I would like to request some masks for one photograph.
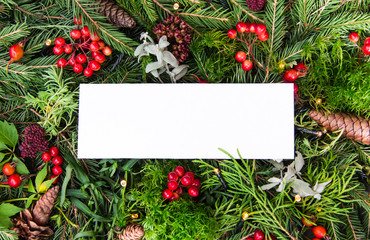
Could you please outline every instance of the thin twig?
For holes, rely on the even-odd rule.
[[[41,44],[38,44],[30,48],[26,51],[23,53],[26,53],[30,51],[34,48],[41,45],[44,45],[44,43],[39,43]]]
[[[20,71],[16,71],[11,69],[8,69],[8,71],[13,73],[18,74],[28,75],[28,73]],[[0,68],[5,69],[5,67],[0,66]]]
[[[17,106],[17,107],[10,110],[6,112],[0,114],[1,117],[1,115],[4,116],[6,114],[11,112],[22,107],[27,105],[28,104],[23,104],[19,106]]]
[[[67,18],[62,17],[50,16],[35,14],[27,11],[20,7],[16,4],[14,4],[15,7],[20,10],[20,11],[32,16],[40,18],[46,18],[59,19],[63,19],[63,20]]]
[[[124,83],[123,82],[127,76],[130,72],[128,71],[123,78],[120,83]]]
[[[255,20],[257,20],[263,23],[265,22],[261,19],[257,17],[250,13],[242,7],[236,2],[233,0],[231,0],[232,3],[237,6],[244,12]]]
[[[346,212],[346,216],[351,228],[352,233],[354,237],[354,240],[357,240],[358,239],[355,233],[353,226],[347,213]],[[342,207],[345,207],[343,205],[342,203]]]
[[[46,10],[50,8],[58,5],[59,4],[53,4],[49,6],[37,11],[37,12],[41,12]]]
[[[0,41],[3,37],[4,38],[11,35],[15,34],[19,32],[20,32],[24,31],[21,29],[19,29],[15,31],[5,35],[1,37],[0,36]]]
[[[201,15],[190,13],[179,13],[179,15],[183,15],[197,17],[202,18],[206,18],[222,21],[229,21],[229,19],[227,18],[223,18],[213,17]]]

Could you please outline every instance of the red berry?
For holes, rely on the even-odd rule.
[[[172,180],[169,181],[167,187],[168,185],[168,189],[172,190],[176,190],[178,186],[178,183],[176,181]]]
[[[11,61],[15,61],[21,59],[23,56],[24,52],[22,48],[19,44],[17,44],[10,47],[9,52],[9,56],[10,54]]]
[[[87,60],[86,56],[82,54],[78,54],[80,55],[77,55],[75,60],[77,60],[75,61],[82,64],[86,62]]]
[[[190,180],[193,181],[195,177],[194,174],[195,173],[190,172],[186,172],[184,176],[188,176],[192,179]]]
[[[370,43],[370,37],[369,37],[365,39],[364,44],[365,45],[369,45]]]
[[[200,187],[201,183],[199,179],[194,179],[191,185],[192,186],[198,188]]]
[[[91,42],[89,46],[90,51],[94,52],[99,50],[99,44],[96,42]]]
[[[48,161],[50,161],[52,157],[50,153],[48,152],[46,152],[42,154],[42,159],[47,162]]]
[[[81,25],[82,23],[81,17],[80,15],[78,19],[77,16],[74,18],[74,23],[77,25]]]
[[[181,183],[185,186],[189,186],[192,182],[191,178],[189,176],[185,176],[181,178]]]
[[[16,174],[12,174],[14,175],[9,176],[8,181],[9,186],[13,188],[16,188],[20,186],[21,184],[21,179],[20,175]]]
[[[294,66],[294,69],[298,71],[302,71],[302,72],[307,70],[309,68],[302,63],[298,63],[298,64]]]
[[[63,171],[62,167],[57,165],[56,167],[55,165],[52,169],[53,174],[56,175],[60,175]]]
[[[243,22],[238,22],[236,26],[237,31],[241,33],[245,32],[246,28],[246,24]]]
[[[260,34],[258,37],[260,41],[267,41],[269,37],[269,33],[267,32],[263,32],[265,33]]]
[[[13,175],[15,171],[17,169],[10,164],[11,163],[6,163],[3,167],[3,173],[8,176]]]
[[[298,77],[298,71],[294,69],[289,69],[291,70],[286,71],[283,77],[285,81],[286,80],[288,82],[294,82]]]
[[[99,52],[101,51],[95,51],[97,52],[92,52],[92,53],[91,55],[94,59],[96,55],[101,53]]]
[[[322,240],[318,238],[313,238],[315,239],[311,239],[314,240]]]
[[[105,46],[105,45],[104,41],[100,40],[97,42],[99,46],[99,50],[102,50]]]
[[[63,158],[59,155],[58,155],[54,157],[53,160],[53,164],[59,166],[57,165],[61,165],[63,162]]]
[[[258,35],[260,35],[266,32],[266,26],[263,24],[257,24],[256,28],[255,29],[255,33]]]
[[[276,237],[274,235],[270,234],[265,236],[265,240],[276,240]]]
[[[173,192],[169,189],[165,189],[162,194],[162,195],[165,199],[169,199],[173,196]]]
[[[250,33],[250,29],[251,23],[246,23],[246,28],[245,33]]]
[[[294,95],[298,95],[299,88],[295,82],[294,85]]]
[[[57,46],[61,46],[65,45],[65,40],[63,38],[59,37],[55,39],[55,45]]]
[[[174,191],[178,194],[181,195],[183,192],[182,188],[180,186]]]
[[[242,61],[246,60],[246,56],[245,52],[241,51],[240,51],[236,53],[235,58],[238,62],[244,62]]]
[[[73,67],[76,63],[75,59],[76,58],[72,57],[68,60],[68,64]]]
[[[370,55],[370,44],[367,44],[363,46],[363,50],[364,54],[369,55]]]
[[[316,226],[312,228],[313,234],[316,236],[314,237],[321,238],[322,238],[326,236],[326,229],[322,226]]]
[[[228,37],[232,39],[236,38],[237,34],[237,31],[234,29],[229,29],[227,33]]]
[[[175,173],[180,177],[182,177],[184,175],[185,171],[184,167],[180,166],[177,166],[174,170]]]
[[[196,187],[191,186],[188,190],[189,195],[193,197],[197,197],[199,194],[199,189]]]
[[[64,48],[64,53],[69,54],[73,51],[73,49],[71,45],[65,45]]]
[[[53,146],[51,148],[50,146],[49,153],[52,154],[50,155],[54,157],[58,155],[59,151],[57,147]]]
[[[91,77],[93,74],[93,70],[90,68],[88,67],[84,69],[84,75],[87,77]]]
[[[249,71],[253,68],[253,64],[252,61],[248,60],[244,60],[246,61],[243,61],[242,66],[243,70],[248,71]]]
[[[90,37],[93,42],[96,42],[100,40],[100,38],[98,34],[94,32],[93,34],[90,34]]]
[[[250,32],[255,33],[255,32],[257,25],[256,23],[251,23],[250,28]]]
[[[265,236],[263,232],[261,230],[257,230],[254,234],[254,239],[257,240],[264,240]]]
[[[94,57],[97,62],[102,63],[105,61],[105,56],[103,54],[99,53],[94,56],[96,57]]]
[[[350,33],[349,37],[350,41],[355,43],[358,42],[359,38],[359,35],[355,32],[351,32],[353,33]]]
[[[59,59],[57,62],[57,66],[60,68],[64,68],[67,67],[68,63],[66,59],[62,58],[63,59]]]
[[[96,62],[98,61],[92,60],[89,62],[89,66],[87,66],[93,70],[93,71],[97,71],[99,70],[101,66],[100,63]]]
[[[109,46],[105,46],[102,50],[103,54],[106,56],[108,56],[112,54],[112,50]]]
[[[55,46],[53,49],[53,51],[55,55],[59,55],[63,54],[64,50],[63,47],[59,46]]]
[[[179,199],[180,198],[179,194],[178,194],[175,192],[173,192],[173,194],[171,198],[168,200],[173,201],[175,201]]]
[[[254,240],[254,238],[253,237],[249,237],[244,240]]]
[[[75,29],[73,30],[72,30],[70,34],[73,39],[80,39],[81,38],[81,34],[80,30],[76,29]]]
[[[83,71],[83,67],[82,64],[78,63],[76,63],[73,67],[73,71],[76,73],[80,73]]]
[[[178,175],[174,172],[170,172],[168,175],[168,180],[172,180],[177,181],[178,179]]]
[[[89,37],[90,35],[89,29],[88,26],[83,26],[85,27],[81,28],[81,34],[84,36]]]
[[[56,184],[58,182],[59,176],[55,175],[53,175],[48,179],[50,180],[55,178],[55,179],[53,183],[54,184]]]

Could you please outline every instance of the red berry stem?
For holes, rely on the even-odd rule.
[[[248,48],[253,60],[253,63],[255,63],[256,62],[254,58],[253,51],[251,45],[249,45],[249,48]],[[253,64],[256,68],[257,68],[256,64]]]

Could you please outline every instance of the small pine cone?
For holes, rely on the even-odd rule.
[[[263,9],[267,2],[267,0],[246,0],[247,7],[251,10],[255,12],[259,11]]]
[[[119,240],[141,240],[145,233],[143,226],[138,224],[130,224],[132,225],[128,225],[120,234],[118,234],[116,239]]]
[[[135,20],[126,12],[112,0],[94,0],[100,5],[98,6],[102,8],[97,9],[99,13],[107,17],[110,23],[111,23],[116,26],[126,28],[133,28],[137,25],[136,24]]]
[[[362,117],[351,114],[335,112],[329,114],[325,114],[325,112],[313,110],[311,110],[308,115],[320,125],[324,126],[327,130],[334,131],[341,130],[339,129],[344,129],[343,136],[353,140],[361,142],[365,144],[370,145],[370,121]]]
[[[59,190],[59,186],[57,185],[50,189],[42,196],[40,198],[36,203],[36,204],[32,212],[33,217],[34,221],[35,222],[39,225],[46,225],[48,222],[55,203],[57,199],[57,197]]]

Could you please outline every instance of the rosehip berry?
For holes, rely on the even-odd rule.
[[[265,33],[260,34],[258,37],[260,41],[267,41],[269,37],[269,33],[267,32],[263,32]]]
[[[248,60],[244,60],[246,61],[243,61],[242,65],[242,69],[246,71],[250,71],[253,67],[253,65],[252,61]]]
[[[285,81],[286,80],[288,82],[294,82],[298,77],[298,71],[294,69],[289,69],[291,70],[286,71],[283,77]]]
[[[81,28],[81,34],[84,36],[89,37],[90,35],[89,29],[88,26],[83,26],[85,27]]]
[[[367,44],[363,46],[363,50],[364,54],[369,55],[370,55],[370,44]]]
[[[68,64],[73,67],[76,63],[75,59],[76,58],[72,57],[68,60]]]
[[[174,170],[175,173],[180,177],[182,177],[184,175],[185,171],[184,167],[182,166],[177,166]]]
[[[254,234],[254,239],[257,240],[264,240],[265,236],[263,232],[261,230],[257,230]]]
[[[78,63],[76,63],[73,67],[73,71],[76,73],[80,73],[83,71],[83,67],[82,64]]]
[[[309,227],[313,226],[316,221],[315,216],[311,214],[310,217],[306,218],[303,217],[302,219],[302,223],[306,226]]]
[[[364,45],[366,45],[370,44],[370,37],[367,37],[364,42]]]
[[[191,186],[188,190],[189,195],[193,197],[197,197],[199,194],[199,189],[195,187]]]
[[[64,50],[63,47],[59,46],[55,46],[53,49],[53,51],[55,55],[59,55],[63,54]]]
[[[100,63],[96,62],[98,61],[92,60],[89,62],[89,66],[87,66],[93,70],[93,71],[97,71],[99,70],[101,66]]]
[[[58,155],[54,157],[53,160],[53,164],[57,166],[62,164],[63,162],[63,158],[59,155]]]
[[[106,56],[110,56],[112,54],[112,50],[109,46],[105,46],[102,50],[103,54]]]
[[[257,25],[256,23],[251,23],[250,27],[250,31],[251,33],[255,33],[255,32]]]
[[[189,186],[192,182],[191,178],[189,176],[185,176],[181,178],[181,183],[185,186]]]
[[[192,183],[191,182],[191,186],[198,188],[200,187],[201,183],[199,179],[194,179]]]
[[[177,194],[181,195],[183,193],[183,189],[179,186],[175,191]]]
[[[60,166],[54,166],[52,169],[53,174],[56,175],[60,175],[63,171],[62,167]]]
[[[64,53],[68,54],[72,53],[73,49],[72,46],[69,45],[65,45],[64,48]]]
[[[245,33],[250,33],[250,29],[251,23],[246,23],[246,28]]]
[[[88,67],[84,69],[84,75],[87,77],[91,77],[93,74],[93,70],[90,68]]]
[[[59,68],[63,68],[67,67],[68,63],[66,59],[62,58],[57,61],[57,65]]]
[[[235,58],[238,62],[244,62],[242,61],[246,60],[246,56],[245,52],[241,51],[240,51],[236,53]]]
[[[78,19],[77,16],[74,18],[74,23],[77,25],[81,25],[82,23],[81,17],[80,15]]]
[[[236,38],[237,34],[237,31],[234,29],[229,29],[227,33],[228,37],[232,39]]]
[[[21,43],[17,44],[16,44],[10,47],[9,52],[10,60],[7,65],[6,68],[6,72],[8,72],[8,68],[11,62],[16,61],[22,58],[24,54],[23,48],[23,44],[19,44]]]
[[[165,189],[162,194],[162,195],[165,199],[169,199],[173,196],[173,192],[169,189]]]
[[[94,57],[97,62],[102,63],[105,61],[105,56],[103,54],[99,53],[98,54],[97,53],[95,57]]]
[[[50,153],[48,152],[46,152],[42,154],[42,160],[46,161],[46,162],[51,160],[52,157]]]
[[[238,22],[236,26],[236,30],[241,33],[245,32],[246,28],[246,24],[243,22]]]
[[[99,44],[96,42],[91,42],[89,46],[89,50],[93,52],[100,50],[99,49]]]
[[[17,169],[10,164],[11,163],[6,163],[5,165],[4,163],[3,169],[3,173],[8,176],[13,175],[15,171]]]
[[[253,237],[249,237],[245,240],[254,240],[254,238]]]
[[[298,95],[299,88],[297,84],[295,82],[294,84],[294,95]]]
[[[173,201],[175,201],[179,199],[180,198],[179,194],[178,194],[175,192],[173,192],[173,194],[171,198],[168,200]]]
[[[349,37],[350,41],[355,43],[358,42],[359,38],[359,35],[355,32],[351,32],[353,33],[350,33]]]
[[[96,42],[100,40],[100,38],[98,34],[94,32],[93,34],[90,34],[90,37],[93,42]]]
[[[322,226],[316,226],[312,228],[313,234],[316,236],[314,237],[321,238],[322,238],[326,236],[326,229]]]
[[[177,181],[178,179],[178,175],[174,172],[170,172],[168,175],[168,180],[172,180]]]
[[[104,41],[100,40],[97,42],[99,46],[99,50],[102,50],[105,46],[105,45]]]
[[[75,61],[82,64],[86,62],[87,60],[86,56],[82,54],[78,54],[80,55],[77,55],[75,60],[77,60]]]
[[[177,189],[178,185],[178,183],[176,181],[172,180],[169,181],[167,187],[168,185],[168,189],[172,190],[172,191]]]
[[[57,46],[61,46],[65,45],[65,40],[63,38],[59,37],[55,39],[55,45]]]
[[[190,180],[193,181],[195,177],[194,174],[195,173],[190,172],[186,172],[184,176],[188,176],[192,179]]]
[[[80,39],[81,38],[81,34],[80,30],[76,29],[75,29],[73,30],[72,30],[70,34],[73,39]]]
[[[21,179],[20,175],[16,174],[12,174],[14,175],[9,176],[8,181],[8,185],[13,188],[16,188],[20,186],[22,182],[21,183]]]
[[[258,35],[260,35],[266,32],[266,26],[263,24],[257,24],[256,28],[255,29],[255,33]]]
[[[53,183],[54,184],[56,184],[58,182],[59,176],[55,175],[53,175],[48,179],[50,180],[55,178],[55,179]]]
[[[298,63],[298,64],[294,66],[294,68],[295,70],[303,72],[307,70],[309,68],[302,63]]]
[[[50,155],[54,157],[58,155],[59,151],[57,147],[53,146],[49,149],[49,151]]]

